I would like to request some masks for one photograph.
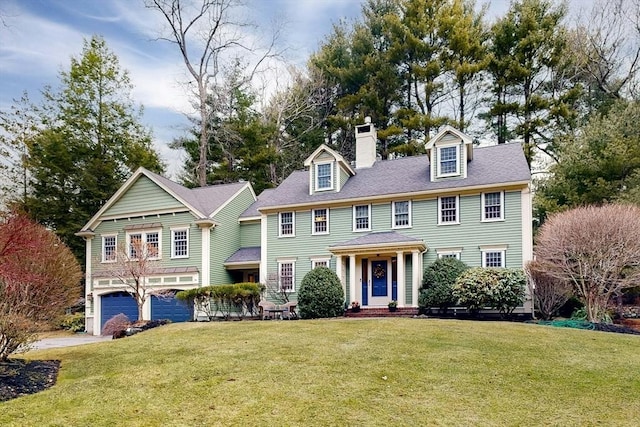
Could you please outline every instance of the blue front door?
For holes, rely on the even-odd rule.
[[[388,277],[387,260],[381,261],[371,261],[372,283],[372,297],[384,297],[388,295]]]

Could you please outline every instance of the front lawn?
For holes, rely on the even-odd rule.
[[[44,392],[0,403],[0,425],[129,426],[296,425],[315,426],[340,425],[431,425],[446,426],[479,425],[640,425],[640,337],[592,331],[564,329],[517,323],[395,318],[391,319],[188,323],[168,325],[117,341],[28,353],[30,359],[60,359],[61,367],[57,384]]]

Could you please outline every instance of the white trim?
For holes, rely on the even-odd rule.
[[[372,227],[371,210],[372,207],[371,204],[358,204],[352,206],[352,231],[355,232],[364,232],[371,231]],[[368,214],[367,220],[368,222],[368,226],[365,230],[365,228],[360,229],[356,228],[356,208],[362,206],[367,206]]]
[[[450,248],[442,248],[436,249],[436,254],[438,259],[440,259],[448,255],[454,255],[456,259],[460,260],[461,259],[461,255],[463,248],[461,247],[454,247]]]
[[[287,211],[285,212],[279,212],[278,215],[278,237],[295,237],[296,233],[295,234],[296,229],[295,224],[295,212],[293,211]],[[291,221],[292,219],[291,225],[292,229],[291,230],[291,234],[283,234],[282,231],[282,215],[284,214],[288,214],[290,213],[291,215]]]
[[[399,200],[391,202],[392,212],[392,219],[391,217],[392,225],[392,229],[401,229],[412,228],[412,200]],[[404,203],[404,202],[408,203],[408,225],[400,225],[400,226],[396,224],[396,203]]]
[[[461,145],[458,141],[454,144],[445,144],[436,146],[437,156],[437,163],[436,165],[437,169],[436,174],[436,178],[460,176],[461,162],[461,152],[460,147]],[[442,155],[441,150],[450,148],[455,148],[456,157],[455,161],[456,163],[456,167],[455,172],[442,173]]]
[[[215,211],[210,214],[208,218],[212,218],[216,215],[230,203],[240,194],[248,187],[249,187],[254,203],[257,199],[257,198],[253,189],[249,182],[248,182],[243,186],[242,186],[238,191],[228,198],[226,200],[223,204],[218,207]]]
[[[260,238],[261,246],[260,244],[261,254],[259,268],[259,274],[261,282],[267,278],[267,261],[268,226],[268,217],[266,214],[262,214],[261,217],[260,227],[261,231]]]
[[[201,258],[202,272],[200,285],[202,286],[209,285],[211,268],[211,243],[210,245],[211,237],[211,227],[201,227]]]
[[[82,231],[90,230],[95,228],[94,224],[100,221],[104,213],[116,203],[142,175],[148,178],[166,192],[172,196],[188,209],[194,213],[196,217],[205,217],[204,213],[201,212],[160,182],[156,180],[152,173],[143,167],[139,167],[132,175],[101,208],[85,225],[81,230]]]
[[[291,264],[292,275],[291,280],[291,288],[285,291],[290,293],[295,292],[296,286],[296,262],[297,258],[277,258],[278,272],[278,287],[279,291],[282,291],[282,285],[281,281],[282,277],[282,266],[285,264]]]
[[[314,184],[316,192],[329,191],[334,189],[334,179],[335,175],[334,166],[335,161],[324,161],[322,162],[314,163]],[[329,175],[330,181],[330,185],[327,187],[319,188],[319,179],[318,170],[320,165],[329,165],[329,169],[330,173]]]
[[[101,263],[115,263],[117,260],[118,233],[108,233],[110,234],[105,234],[101,235]],[[115,239],[114,255],[113,259],[107,260],[105,256],[105,238],[107,238],[108,237],[114,237]],[[88,261],[91,258],[87,258]]]
[[[314,235],[325,235],[330,234],[329,223],[329,208],[323,208],[315,208],[311,210],[311,234]],[[322,232],[316,232],[316,220],[315,222],[316,216],[315,211],[317,211],[318,210],[325,210],[326,212],[326,231]]]
[[[532,206],[532,199],[529,187],[526,188],[521,191],[521,199],[522,243],[522,265],[525,266],[527,262],[533,260],[533,229]]]
[[[183,226],[179,227],[170,227],[170,242],[171,250],[170,259],[180,259],[189,258],[190,238],[190,226]],[[176,255],[175,250],[175,232],[181,232],[186,231],[186,255]]]
[[[322,256],[310,256],[309,258],[311,262],[311,269],[312,269],[316,268],[318,263],[326,263],[325,267],[330,268],[331,264],[331,257],[329,256],[324,255]]]
[[[506,251],[509,245],[501,244],[497,245],[480,245],[479,248],[481,252],[481,266],[485,268],[487,267],[486,262],[486,255],[489,253],[501,253],[501,268],[506,268]]]
[[[138,259],[131,257],[131,235],[142,235],[142,241],[145,246],[148,244],[147,235],[153,233],[158,233],[158,252],[157,257],[148,257],[149,260],[158,260],[162,259],[162,227],[154,227],[146,229],[125,230],[126,240],[126,245],[127,257],[132,260]]]
[[[505,217],[505,191],[494,191],[492,192],[485,192],[481,193],[481,222],[497,222],[504,221]],[[485,209],[486,197],[489,194],[499,193],[500,197],[500,218],[486,218],[486,213]]]
[[[448,196],[441,196],[437,198],[437,214],[438,216],[437,221],[437,225],[455,225],[460,224],[460,195],[450,195]],[[456,212],[456,216],[455,221],[442,221],[442,208],[441,201],[444,197],[449,198],[454,197],[456,202],[456,206],[455,210]]]

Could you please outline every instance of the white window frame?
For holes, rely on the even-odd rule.
[[[109,234],[107,235],[102,235],[102,245],[101,249],[102,257],[102,263],[113,263],[117,261],[117,255],[118,247],[117,249],[118,239],[118,234]],[[106,254],[106,249],[105,240],[108,238],[114,238],[113,255],[111,259],[107,259]]]
[[[189,248],[190,234],[189,227],[177,227],[171,229],[171,259],[189,258]],[[182,255],[176,255],[176,232],[186,232],[186,254]]]
[[[319,208],[317,209],[311,209],[311,234],[315,236],[326,234],[329,234],[329,208]],[[325,210],[325,220],[324,222],[328,223],[325,231],[316,231],[316,224],[318,224],[322,221],[316,221],[317,216],[315,211]]]
[[[460,224],[460,198],[458,194],[454,196],[446,196],[438,197],[437,201],[438,205],[438,225],[453,225]],[[455,208],[456,215],[454,221],[443,221],[443,217],[442,200],[442,199],[446,198],[455,198],[456,207]]]
[[[137,235],[141,235],[142,241],[146,247],[148,241],[147,236],[150,234],[158,234],[158,252],[156,257],[149,256],[147,259],[150,260],[157,260],[162,259],[162,229],[150,229],[148,230],[130,230],[126,232],[126,239],[128,258],[131,260],[136,260],[140,258],[136,257],[133,257],[131,251],[131,236]]]
[[[506,255],[507,245],[488,245],[486,246],[480,246],[479,248],[481,252],[481,265],[483,268],[487,268],[487,255],[494,253],[500,253],[501,259],[501,266],[492,266],[489,268],[506,268]]]
[[[278,215],[278,236],[281,237],[295,237],[295,212],[293,211],[289,211],[285,212],[280,212]],[[285,214],[291,214],[291,233],[285,234],[283,232],[283,227],[282,216]]]
[[[330,263],[331,257],[321,256],[319,257],[310,257],[311,263],[311,269],[314,269],[320,265],[318,264],[325,264],[322,266],[325,266],[330,269]]]
[[[412,228],[412,204],[411,200],[402,200],[400,201],[396,201],[392,202],[392,228],[395,229]],[[408,217],[408,224],[404,225],[398,225],[397,222],[396,204],[399,203],[407,203],[407,207],[408,211],[407,213]]]
[[[365,204],[361,205],[355,205],[352,207],[353,227],[353,232],[364,232],[371,231],[371,204]],[[367,218],[367,223],[368,227],[366,228],[357,228],[357,218],[356,216],[357,208],[362,206],[366,206],[368,215]]]
[[[459,260],[461,259],[462,248],[442,248],[440,249],[436,249],[437,258],[440,259],[448,257],[454,257]]]
[[[504,191],[495,191],[491,192],[485,192],[481,194],[481,222],[489,222],[504,221],[504,202],[505,198],[504,195]],[[487,218],[485,209],[486,205],[486,196],[490,194],[495,194],[499,192],[500,198],[500,216],[497,218]]]
[[[437,146],[437,177],[441,177],[458,176],[460,175],[460,147],[459,143],[454,145],[447,145]],[[455,172],[451,172],[445,173],[442,172],[442,150],[450,149],[451,148],[455,149],[456,157],[455,161],[456,165]]]
[[[285,291],[289,293],[295,292],[295,283],[296,259],[287,258],[289,259],[277,259],[278,269],[278,288],[280,292],[284,291],[282,285],[282,269],[284,265],[291,264],[291,288]]]
[[[319,163],[315,163],[315,191],[326,191],[334,189],[334,167],[333,162],[323,162]],[[326,187],[321,187],[319,177],[319,168],[324,165],[329,165],[330,175],[329,173],[330,185]]]

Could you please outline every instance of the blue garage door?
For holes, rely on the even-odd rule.
[[[191,320],[191,314],[187,304],[175,298],[175,290],[174,292],[163,295],[159,297],[154,295],[151,298],[151,316],[152,320],[158,320],[167,319],[173,322],[183,322]]]
[[[114,316],[121,313],[125,314],[132,322],[138,320],[138,310],[136,301],[131,295],[125,292],[117,292],[115,293],[107,294],[101,296],[101,330],[105,323],[105,322]]]

